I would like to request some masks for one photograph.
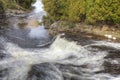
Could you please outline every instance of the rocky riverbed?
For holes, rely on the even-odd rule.
[[[49,32],[50,32],[53,37],[55,36],[54,40],[49,36],[48,32],[44,27],[44,25],[39,25],[38,21],[39,22],[45,14],[45,12],[44,11],[39,9],[34,9],[36,10],[28,14],[28,16],[13,17],[9,18],[10,22],[9,21],[9,25],[0,25],[3,27],[7,27],[1,30],[3,31],[0,35],[0,80],[120,80],[120,44],[118,39],[116,40],[109,39],[104,36],[92,34],[93,33],[88,33],[76,27],[75,28],[71,27],[71,29],[68,28],[63,26],[62,28],[57,24],[53,24],[52,27],[48,27]],[[37,0],[35,4],[36,8],[41,8],[38,6],[36,6],[41,4],[41,0]],[[47,46],[45,48],[44,45],[46,45]]]

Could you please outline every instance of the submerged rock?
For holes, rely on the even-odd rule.
[[[10,57],[10,53],[9,55],[4,48],[4,46],[0,44],[0,60],[2,60],[6,58],[9,58]]]
[[[28,74],[28,79],[26,80],[63,80],[62,75],[59,71],[53,64],[49,63],[41,63],[43,64],[39,64],[33,65],[31,69]]]
[[[0,51],[0,59],[4,59],[7,55],[5,54]]]
[[[18,24],[19,28],[24,29],[27,25],[27,23],[25,22],[21,22],[19,23]]]
[[[23,21],[19,22],[18,24],[19,28],[23,29],[28,28],[32,29],[33,28],[39,27],[39,23],[38,20],[32,19],[33,20]]]
[[[109,51],[109,54],[105,57],[106,59],[110,58],[113,59],[120,58],[120,50],[116,50],[118,49]]]
[[[92,80],[94,79],[89,79],[88,76],[83,75],[86,73],[81,70],[83,67],[84,66],[79,66],[70,64],[66,64],[54,63],[40,63],[42,64],[37,64],[32,66],[31,70],[29,71],[27,80]]]
[[[103,65],[105,70],[103,71],[106,73],[112,74],[115,75],[120,75],[120,64],[117,64],[109,62],[104,62],[104,64]]]
[[[7,69],[0,70],[0,80],[4,80],[6,75],[8,75],[8,69],[6,68]]]
[[[38,20],[33,19],[28,21],[28,26],[26,27],[35,28],[39,26],[39,24]]]

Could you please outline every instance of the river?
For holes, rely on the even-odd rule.
[[[30,13],[28,13],[28,16],[24,18],[25,17],[19,18],[17,17],[12,20],[9,28],[3,31],[3,34],[0,35],[0,80],[120,80],[120,43],[107,41],[97,40],[93,40],[89,44],[89,40],[86,41],[88,41],[86,45],[79,45],[74,41],[70,41],[65,38],[61,37],[63,35],[59,34],[54,40],[49,36],[47,29],[44,29],[44,25],[38,26],[36,27],[32,26],[22,29],[18,26],[18,22],[22,20],[22,21],[26,21],[33,20],[42,21],[42,17],[47,14],[46,13],[43,8],[43,6],[40,0],[37,0],[35,4],[31,5],[35,7],[35,9]]]

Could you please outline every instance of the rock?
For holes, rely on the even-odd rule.
[[[106,31],[110,29],[109,28],[107,25],[103,25],[102,30],[102,31]]]
[[[21,29],[30,28],[35,28],[39,26],[39,22],[37,20],[33,19],[34,20],[24,21],[20,21],[18,24],[18,25]]]
[[[6,54],[2,53],[0,53],[0,59],[4,59],[6,56]]]
[[[83,71],[82,70],[83,66],[85,68],[88,66],[86,65],[81,65],[67,64],[61,64],[57,63],[55,64],[56,66],[62,73],[64,80],[94,80],[92,79],[88,79],[88,76],[82,75],[86,73]]]
[[[7,74],[8,76],[8,69],[6,68],[7,69],[0,70],[0,80],[4,80],[3,79]]]
[[[110,62],[106,62],[108,61],[104,62],[104,64],[103,65],[105,70],[103,71],[107,73],[119,75],[120,73],[120,64],[114,64]]]
[[[63,80],[63,79],[62,75],[59,71],[53,64],[49,63],[40,63],[42,64],[37,64],[32,66],[31,70],[29,71],[27,80]]]
[[[2,60],[10,57],[10,54],[6,54],[8,53],[4,50],[0,50],[0,60]]]
[[[4,46],[1,42],[0,45],[0,60],[5,59],[3,58],[7,57],[7,55],[4,49]]]
[[[27,23],[25,22],[22,22],[18,23],[18,26],[22,29],[24,29],[27,25]]]
[[[119,60],[120,56],[120,50],[114,49],[116,50],[110,50],[108,55],[105,57],[106,59],[110,58],[113,59],[118,58]]]
[[[27,27],[34,28],[39,26],[39,24],[38,20],[34,19],[30,20],[29,19]]]
[[[27,80],[92,80],[87,78],[88,77],[81,75],[85,73],[82,71],[81,72],[81,67],[83,66],[79,66],[70,64],[66,64],[54,63],[55,64],[51,63],[40,63],[42,64],[37,64],[32,66],[31,70],[29,71]]]
[[[99,45],[92,45],[90,46],[92,49],[96,49],[100,51],[111,51],[116,50],[116,48],[108,46],[103,45],[97,46]]]
[[[22,10],[12,9],[7,9],[5,12],[8,17],[16,15],[23,14],[26,12]]]
[[[45,27],[48,29],[49,33],[52,37],[60,33],[70,33],[70,35],[76,34],[74,35],[79,35],[83,34],[84,36],[83,32],[87,34],[91,34],[93,36],[86,36],[92,39],[103,40],[107,40],[109,39],[105,37],[105,34],[109,34],[113,35],[114,38],[111,40],[114,42],[120,42],[119,38],[120,38],[119,34],[120,32],[119,28],[116,29],[115,26],[105,25],[87,25],[83,23],[75,23],[73,28],[70,28],[69,23],[68,24],[64,24],[67,22],[63,21],[57,21],[55,22],[49,26]],[[80,33],[81,32],[83,33]]]

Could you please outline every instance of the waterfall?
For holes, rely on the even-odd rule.
[[[37,13],[41,13],[39,12],[44,11],[42,2],[40,1],[42,0],[36,0],[36,2],[31,6],[35,7],[34,12]]]
[[[120,80],[119,69],[120,62],[119,61],[118,56],[119,58],[120,48],[120,43],[116,43],[104,41],[99,41],[93,40],[91,44],[90,42],[88,45],[81,46],[83,45],[78,45],[78,42],[72,41],[70,41],[63,37],[61,39],[61,35],[58,35],[51,45],[46,47],[41,47],[43,48],[35,47],[37,46],[48,42],[46,41],[50,41],[49,36],[47,30],[45,30],[43,25],[35,28],[23,29],[14,28],[6,31],[4,35],[0,35],[0,80]],[[42,2],[40,0],[36,0],[36,3],[32,5],[35,7],[35,8],[32,13],[27,19],[32,19],[41,20],[44,15],[43,16],[44,11]],[[118,66],[114,69],[111,69],[114,67],[112,66]],[[106,66],[105,62],[106,63],[108,64]]]

